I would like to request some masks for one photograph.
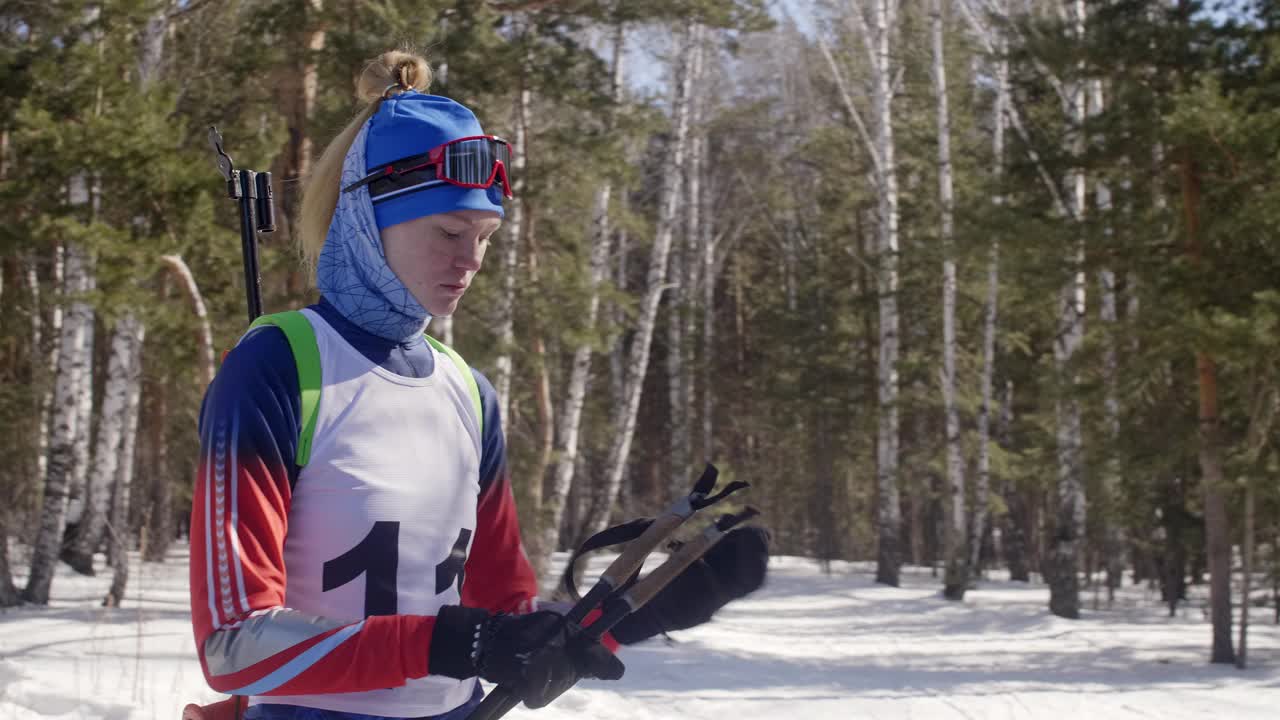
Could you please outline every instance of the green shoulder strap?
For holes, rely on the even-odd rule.
[[[259,317],[251,324],[250,329],[270,325],[280,328],[285,334],[294,356],[299,381],[302,421],[295,461],[299,467],[306,465],[309,459],[318,413],[322,383],[321,362],[313,328],[305,316],[299,311],[287,311]],[[429,343],[438,351],[447,355],[459,370],[467,384],[480,431],[483,436],[483,411],[478,385],[466,362],[456,351],[431,337],[425,336]]]
[[[477,423],[482,438],[483,436],[483,409],[477,382],[465,360],[452,348],[428,335],[425,337],[432,347],[448,356],[461,373],[470,392],[473,407],[476,413]]]
[[[258,317],[251,325],[250,329],[270,325],[280,328],[285,334],[293,352],[299,380],[302,421],[295,461],[300,468],[308,463],[318,414],[322,382],[320,356],[313,328],[305,316],[299,311],[287,311]]]

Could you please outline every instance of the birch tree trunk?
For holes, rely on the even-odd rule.
[[[10,607],[20,604],[20,595],[14,583],[9,558],[9,539],[12,534],[8,513],[0,513],[0,608]]]
[[[108,560],[117,573],[122,572],[118,566],[128,548],[128,542],[132,535],[132,525],[130,521],[132,515],[131,498],[135,471],[142,388],[142,367],[144,352],[145,326],[139,323],[135,349],[136,359],[130,370],[137,375],[126,405],[117,481],[123,485],[117,485],[111,518],[111,525],[120,537],[113,537],[113,542],[108,544]],[[123,571],[125,576],[118,581],[113,575],[113,589],[119,581],[120,592],[115,595],[121,597],[128,573],[127,566]]]
[[[522,237],[524,208],[522,199],[525,182],[528,119],[532,96],[528,83],[530,59],[526,54],[520,73],[520,88],[514,110],[511,178],[513,194],[507,218],[507,239],[503,247],[502,281],[498,310],[498,327],[499,355],[495,363],[494,385],[498,396],[500,416],[504,432],[509,432],[513,367],[513,354],[515,350],[514,320],[516,283],[519,261],[519,244]],[[528,33],[525,26],[520,33]],[[522,25],[528,22],[521,18]]]
[[[546,495],[534,572],[540,577],[545,576],[553,553],[557,548],[567,500],[573,483],[577,458],[582,411],[591,373],[592,346],[584,341],[574,349],[571,371],[557,435],[559,439],[556,448],[557,461],[552,486]],[[609,269],[611,231],[609,219],[609,211],[613,188],[607,179],[597,188],[593,205],[586,332],[595,331],[600,305],[600,287]],[[621,100],[625,31],[623,23],[619,22],[614,25],[611,94],[612,105],[616,107]],[[606,122],[606,128],[612,128],[612,112]]]
[[[119,321],[112,342],[112,358],[109,372],[108,393],[103,404],[104,425],[99,435],[107,433],[107,423],[112,422],[120,427],[119,446],[109,451],[112,458],[110,471],[115,488],[108,527],[109,556],[113,566],[112,582],[102,605],[116,608],[122,603],[129,574],[128,541],[129,535],[129,506],[141,380],[142,351],[145,334],[145,325],[132,313],[128,313]],[[122,405],[114,416],[106,408],[114,395],[110,393],[111,383],[118,380],[123,389]],[[101,449],[103,444],[100,440],[97,446]]]
[[[983,362],[980,386],[980,407],[977,421],[978,443],[977,477],[975,490],[972,537],[982,537],[988,523],[991,455],[990,450],[990,432],[993,398],[998,307],[1000,255],[1000,241],[998,233],[992,233],[987,272],[987,296],[984,308]],[[993,195],[993,203],[998,210],[1004,206],[1003,188],[1005,132],[1009,66],[1004,56],[1004,41],[1000,40],[1000,58],[995,62],[996,100],[993,111],[992,176],[998,191]],[[980,545],[976,543],[970,549],[970,565],[976,574],[980,574]]]
[[[57,371],[55,377],[49,452],[39,526],[33,547],[30,574],[22,596],[26,602],[47,605],[53,576],[65,527],[69,490],[73,475],[74,449],[78,417],[78,393],[82,386],[81,377],[91,371],[86,351],[85,334],[89,331],[90,309],[83,298],[73,298],[86,284],[87,250],[79,244],[69,244],[66,249],[65,286],[70,301],[60,334]]]
[[[1078,236],[1068,260],[1071,276],[1060,292],[1058,323],[1054,346],[1055,369],[1059,379],[1059,391],[1055,403],[1055,414],[1058,472],[1054,540],[1047,559],[1046,578],[1050,587],[1050,611],[1059,617],[1079,618],[1079,556],[1085,532],[1085,495],[1083,473],[1083,444],[1079,402],[1077,398],[1078,373],[1074,367],[1074,358],[1084,341],[1086,279],[1084,271],[1084,240],[1079,223],[1085,215],[1087,198],[1086,178],[1082,171],[1074,170],[1069,178],[1070,196]],[[1073,126],[1071,152],[1074,157],[1081,157],[1084,150],[1083,128],[1087,113],[1084,79],[1076,78],[1069,88],[1069,115]],[[1070,8],[1078,41],[1083,42],[1085,19],[1084,0],[1072,0]],[[1083,67],[1077,67],[1077,73],[1083,77]]]
[[[700,83],[702,69],[703,49],[700,43],[693,50],[689,68],[689,93],[687,98],[690,133],[688,140],[683,202],[685,225],[683,234],[673,249],[670,263],[671,289],[667,296],[671,311],[668,321],[667,367],[669,399],[668,427],[670,432],[669,474],[666,500],[671,501],[688,493],[691,450],[691,371],[689,363],[691,328],[687,323],[691,316],[695,295],[694,270],[696,266],[698,229],[700,221],[698,204],[699,180],[697,129],[699,104],[696,91]]]
[[[1120,586],[1124,567],[1124,551],[1126,546],[1123,525],[1119,516],[1120,490],[1120,461],[1118,452],[1121,424],[1118,384],[1119,370],[1117,345],[1119,332],[1115,273],[1106,267],[1099,271],[1100,319],[1107,329],[1103,336],[1104,418],[1110,449],[1104,462],[1103,493],[1102,503],[1106,511],[1104,517],[1104,551],[1108,594],[1108,607],[1114,603],[1115,590]],[[1104,185],[1098,184],[1098,210],[1104,210],[1103,199]]]
[[[637,330],[627,362],[623,404],[620,408],[620,423],[617,427],[606,465],[605,482],[588,525],[589,532],[598,532],[607,526],[618,495],[633,436],[658,308],[664,291],[667,268],[686,160],[686,145],[689,121],[688,108],[695,56],[704,32],[703,26],[695,25],[687,31],[675,80],[672,107],[672,136],[669,153],[670,171],[664,174],[659,205],[659,216],[651,251],[644,296],[640,304]]]
[[[34,255],[29,258],[26,278],[33,305],[32,321],[32,367],[48,368],[41,375],[43,389],[40,396],[39,420],[36,424],[37,478],[46,478],[49,443],[49,431],[53,423],[52,413],[54,394],[54,384],[51,377],[56,376],[64,311],[63,302],[50,303],[48,330],[47,336],[44,331],[40,295],[40,282],[37,270],[37,259]],[[52,267],[51,286],[63,287],[65,271],[65,247],[59,242],[52,250]],[[45,347],[45,337],[49,338],[47,353]],[[45,362],[41,364],[42,354]]]
[[[113,488],[119,488],[118,471],[122,439],[125,431],[126,409],[130,398],[136,391],[135,385],[138,379],[136,346],[143,331],[141,323],[133,313],[127,313],[117,324],[111,340],[111,348],[91,472],[88,479],[86,512],[65,559],[78,573],[94,576],[93,556],[102,542]]]
[[[84,316],[82,320],[85,330],[82,340],[82,353],[86,363],[85,371],[79,374],[77,379],[75,432],[73,442],[69,497],[68,523],[82,523],[90,506],[87,484],[93,404],[93,368],[96,313],[92,305],[86,302],[83,310]],[[85,271],[82,283],[82,292],[88,294],[97,288],[92,254],[88,254],[84,265]]]
[[[941,212],[940,231],[943,255],[943,343],[941,381],[945,418],[945,449],[948,502],[946,541],[946,569],[944,577],[944,598],[961,601],[968,586],[968,555],[966,543],[967,518],[965,508],[965,488],[960,443],[959,415],[956,405],[955,333],[956,266],[954,255],[954,199],[950,143],[950,126],[945,67],[943,0],[930,0],[933,80],[936,104],[939,192]],[[972,538],[975,546],[980,545],[981,534]]]
[[[900,550],[900,513],[898,487],[899,444],[898,371],[899,343],[897,298],[898,292],[898,231],[899,217],[892,105],[893,84],[891,39],[895,29],[896,2],[889,0],[874,0],[874,34],[862,33],[868,41],[874,41],[873,64],[873,102],[880,163],[878,168],[879,240],[879,353],[877,373],[879,409],[877,441],[878,527],[877,583],[899,586]],[[855,9],[854,15],[861,19],[861,14]]]

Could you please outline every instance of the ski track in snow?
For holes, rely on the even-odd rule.
[[[1250,625],[1249,670],[1207,664],[1210,629],[1197,601],[1174,619],[1142,588],[1123,588],[1114,611],[1085,611],[1083,619],[1071,622],[1047,614],[1047,588],[1004,581],[984,582],[960,604],[945,602],[927,568],[904,568],[902,589],[874,585],[870,564],[835,563],[827,576],[810,559],[775,557],[766,588],[720,612],[711,624],[624,649],[627,676],[617,684],[589,680],[541,712],[518,708],[508,718],[626,720],[910,720],[1135,719],[1225,718],[1244,720],[1280,717],[1280,629],[1271,623],[1272,609],[1256,608]],[[111,578],[108,569],[89,579],[60,567],[50,607],[0,611],[0,720],[98,719],[107,720],[178,720],[183,704],[219,699],[205,686],[195,654],[189,621],[185,548],[177,547],[165,565],[133,564],[126,609],[106,610],[98,607]],[[602,569],[607,558],[594,558],[592,568]],[[1091,608],[1091,590],[1081,600]]]

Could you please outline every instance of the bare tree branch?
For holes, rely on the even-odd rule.
[[[829,66],[838,88],[846,110],[850,115],[864,143],[878,174],[881,169],[881,162],[877,149],[859,112],[846,83],[843,74],[840,70],[838,64],[825,40],[819,36],[818,40],[820,49]]]
[[[1078,219],[1074,211],[1065,201],[1061,189],[1048,171],[1036,150],[1026,129],[1014,98],[1010,95],[1005,110],[1006,117],[1021,140],[1029,158],[1036,168],[1038,175],[1053,199],[1056,211],[1074,221]],[[995,31],[979,17],[970,4],[971,0],[957,0],[957,5],[986,54],[993,58],[998,56],[995,39]]]
[[[851,23],[853,33],[860,38],[867,53],[871,67],[877,69],[880,61],[877,55],[874,40],[862,10],[858,3],[850,0],[848,11],[845,15],[847,21]]]

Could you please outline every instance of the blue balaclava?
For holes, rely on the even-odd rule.
[[[465,188],[443,183],[432,182],[372,203],[367,184],[351,192],[341,192],[318,262],[317,280],[320,291],[345,317],[366,331],[390,340],[406,341],[422,334],[430,316],[386,263],[379,230],[424,216],[461,209],[490,210],[503,215],[501,187],[496,184],[487,189]],[[471,110],[448,98],[409,91],[385,100],[359,132],[345,158],[340,187],[346,187],[393,161],[424,153],[452,139],[485,134]]]

